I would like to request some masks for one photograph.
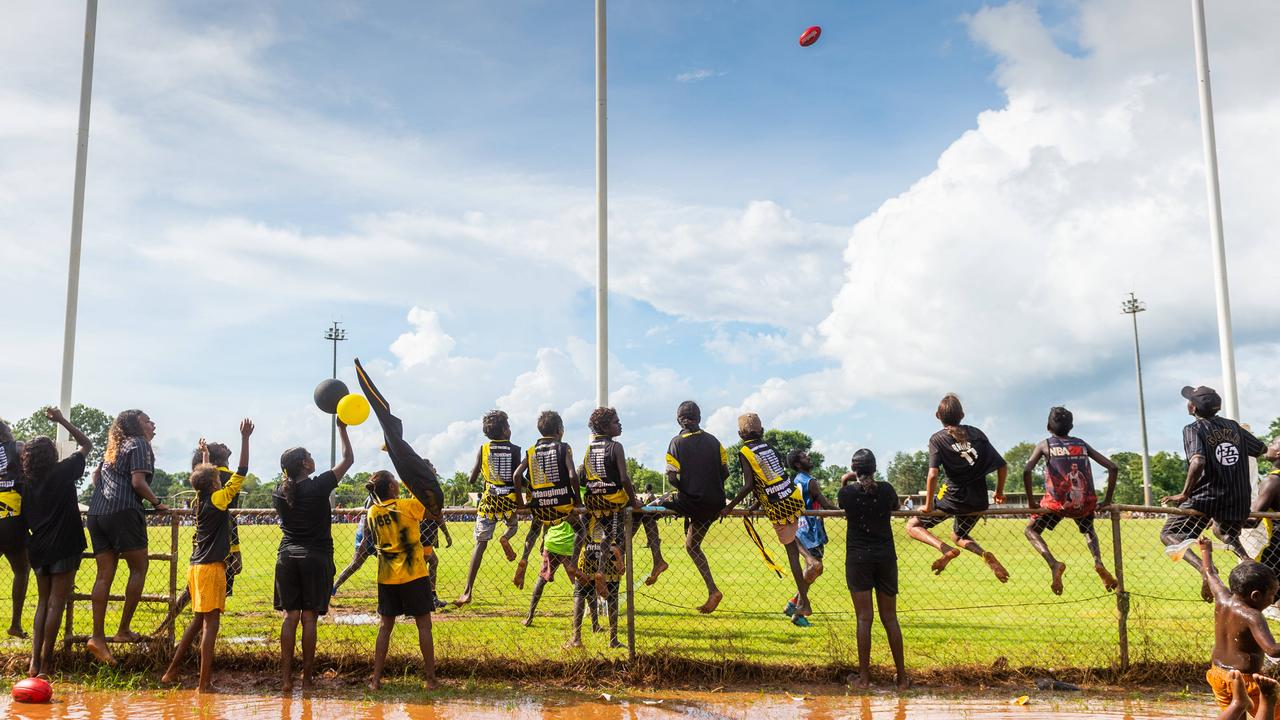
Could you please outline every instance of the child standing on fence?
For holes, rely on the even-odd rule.
[[[427,489],[409,485],[412,498],[399,498],[400,488],[395,476],[385,470],[373,474],[366,486],[374,501],[368,511],[366,532],[374,536],[379,560],[378,571],[378,613],[381,621],[376,643],[372,678],[368,686],[372,690],[379,690],[391,634],[398,616],[404,615],[414,618],[424,664],[424,684],[429,689],[437,688],[431,620],[431,613],[434,609],[426,557],[421,541],[419,525],[427,513],[422,499],[430,497]]]
[[[941,400],[935,415],[944,427],[929,439],[929,467],[923,511],[928,515],[909,518],[906,528],[909,536],[938,550],[942,556],[931,565],[934,575],[942,573],[950,562],[961,554],[961,550],[951,546],[932,534],[929,530],[954,516],[953,540],[958,546],[982,557],[997,579],[1003,583],[1008,581],[1008,573],[993,553],[985,550],[969,535],[980,519],[975,514],[989,509],[987,477],[991,472],[997,472],[997,486],[994,499],[998,505],[1004,502],[1003,490],[1007,479],[1007,464],[982,431],[975,427],[961,424],[965,414],[959,399],[955,394],[948,394]],[[940,499],[937,495],[940,470],[945,471],[947,480]],[[942,515],[930,515],[936,510]]]
[[[846,539],[846,582],[854,605],[857,625],[856,638],[859,663],[858,677],[851,682],[861,690],[870,686],[870,647],[874,608],[878,607],[881,623],[885,630],[895,664],[897,688],[905,690],[911,685],[905,670],[903,638],[896,614],[896,597],[898,593],[898,572],[896,550],[890,525],[891,513],[899,508],[899,500],[891,484],[876,481],[876,458],[869,449],[860,449],[852,456],[849,473],[844,475],[838,497],[839,508],[845,512],[847,524]]]
[[[822,493],[820,483],[809,474],[814,467],[807,451],[797,449],[790,452],[787,457],[787,465],[795,473],[794,482],[801,487],[805,510],[838,509]],[[796,537],[801,546],[816,560],[823,561],[825,546],[828,540],[822,517],[802,515],[798,520],[799,528]],[[793,596],[784,610],[784,614],[791,618],[794,625],[807,628],[811,623],[807,618],[794,614],[799,596]],[[815,574],[813,580],[818,579]]]
[[[1054,557],[1043,537],[1043,532],[1055,529],[1064,517],[1071,518],[1084,536],[1094,561],[1094,568],[1108,593],[1116,589],[1118,583],[1103,563],[1094,523],[1094,510],[1098,503],[1092,477],[1091,460],[1105,468],[1109,474],[1102,504],[1105,508],[1111,502],[1119,469],[1111,460],[1080,439],[1069,435],[1073,427],[1073,414],[1064,407],[1054,407],[1049,412],[1047,428],[1051,436],[1037,444],[1024,467],[1023,478],[1029,507],[1035,507],[1032,481],[1034,470],[1042,458],[1046,458],[1045,493],[1037,506],[1044,511],[1030,518],[1025,533],[1032,546],[1046,561],[1052,574],[1051,591],[1061,596],[1066,565]]]
[[[208,448],[203,439],[199,442],[204,461],[193,470],[189,481],[198,494],[192,510],[195,519],[194,544],[188,575],[188,586],[193,614],[192,620],[175,649],[173,657],[162,679],[162,683],[177,682],[179,668],[197,636],[201,634],[198,692],[212,691],[212,675],[215,643],[220,624],[220,614],[225,609],[227,569],[226,560],[230,553],[230,505],[238,494],[248,472],[249,441],[255,425],[247,418],[240,423],[241,443],[238,469],[223,487],[218,467],[208,462]]]
[[[515,512],[521,498],[512,476],[521,459],[521,448],[510,442],[511,431],[507,414],[500,410],[492,410],[482,418],[482,431],[489,440],[480,447],[470,478],[471,485],[482,479],[484,486],[477,507],[477,518],[474,532],[475,544],[463,593],[453,602],[460,607],[471,602],[474,583],[488,544],[492,538],[499,522],[505,523],[505,530],[498,540],[509,562],[517,558],[510,541],[517,531]]]
[[[1252,477],[1247,458],[1260,456],[1267,450],[1263,443],[1233,420],[1217,416],[1223,400],[1212,388],[1185,386],[1181,393],[1194,420],[1184,428],[1183,438],[1188,470],[1183,490],[1177,494],[1161,498],[1161,503],[1197,511],[1200,515],[1170,515],[1162,528],[1161,539],[1166,547],[1187,546],[1214,522],[1227,545],[1242,559],[1249,559],[1238,536],[1249,513]],[[1187,549],[1182,556],[1192,566],[1200,570],[1200,562],[1195,553]],[[1207,581],[1202,584],[1201,594],[1204,600],[1211,601],[1212,597]]]
[[[1222,583],[1212,559],[1212,540],[1201,536],[1199,543],[1203,557],[1201,573],[1214,601],[1215,639],[1211,666],[1205,675],[1220,708],[1225,709],[1231,704],[1236,692],[1231,681],[1230,672],[1236,670],[1243,676],[1246,693],[1255,708],[1259,703],[1259,686],[1252,676],[1261,670],[1265,655],[1280,655],[1280,643],[1276,642],[1261,611],[1275,602],[1280,585],[1274,573],[1262,564],[1246,560],[1237,565],[1229,575],[1229,587]]]
[[[541,532],[568,525],[570,534],[581,525],[581,517],[574,515],[574,509],[581,506],[578,476],[575,471],[571,447],[562,442],[564,428],[561,416],[555,411],[544,411],[538,418],[537,424],[541,437],[527,452],[514,473],[514,482],[519,488],[528,490],[528,503],[532,516],[530,527],[513,580],[516,587],[522,589],[529,556]],[[565,566],[572,580],[576,578],[576,570],[570,565]]]
[[[755,501],[766,514],[787,554],[791,571],[796,587],[795,615],[806,618],[812,613],[807,593],[808,586],[822,571],[822,563],[811,555],[797,540],[800,517],[804,509],[802,489],[787,475],[782,459],[774,448],[763,439],[763,425],[757,413],[747,413],[738,417],[738,430],[742,443],[739,454],[743,477],[743,487],[721,513],[728,515],[748,494],[753,494]],[[745,520],[750,535],[769,567],[781,577],[782,572],[765,550],[748,516]],[[801,556],[807,565],[801,568]]]
[[[727,451],[717,438],[700,428],[701,415],[699,406],[694,401],[684,401],[677,408],[676,420],[682,430],[670,441],[666,457],[666,472],[669,482],[676,490],[675,496],[664,499],[660,504],[684,518],[686,551],[706,585],[708,600],[697,609],[704,614],[713,613],[724,597],[715,582],[702,544],[711,526],[720,516],[726,502],[724,483],[729,476]]]
[[[280,641],[282,689],[289,693],[293,686],[292,669],[299,622],[302,626],[303,673],[302,685],[305,690],[313,687],[317,616],[327,614],[335,569],[332,536],[330,495],[355,461],[346,425],[338,419],[337,428],[343,454],[336,466],[329,471],[312,476],[316,468],[314,459],[306,449],[299,447],[286,450],[281,457],[282,479],[273,492],[272,505],[278,514],[282,535],[278,550],[274,582],[274,608],[283,613]]]
[[[623,510],[629,504],[638,511],[641,507],[627,469],[625,451],[622,445],[614,439],[622,433],[622,425],[615,409],[600,406],[591,413],[588,423],[593,436],[583,463],[585,506],[593,519],[594,526],[603,529],[604,536],[599,552],[612,554],[614,562],[620,566],[623,562],[624,522]],[[633,535],[639,525],[644,527],[652,557],[652,569],[645,581],[645,585],[653,585],[668,567],[662,556],[660,538],[655,518],[651,515],[640,515],[632,527]],[[597,593],[604,595],[604,576],[597,572],[596,581]],[[603,569],[607,563],[600,559],[596,566]]]
[[[55,445],[49,437],[40,436],[26,443],[20,460],[14,456],[9,460],[21,468],[23,475],[23,513],[31,533],[27,553],[36,578],[38,600],[33,621],[31,662],[28,671],[29,676],[51,674],[53,667],[54,648],[66,603],[74,588],[74,581],[86,544],[77,501],[76,488],[84,474],[87,456],[92,452],[92,442],[81,430],[70,423],[58,409],[50,407],[43,412],[47,418],[65,429],[78,444],[78,450],[59,463]]]

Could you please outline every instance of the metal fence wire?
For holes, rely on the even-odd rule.
[[[583,649],[564,648],[572,633],[574,586],[561,568],[542,584],[541,537],[534,545],[521,588],[514,583],[518,562],[508,560],[497,535],[488,543],[469,604],[458,607],[451,602],[462,592],[474,546],[475,509],[450,508],[438,537],[436,593],[450,605],[432,615],[437,656],[442,660],[562,661],[577,654],[621,660],[657,653],[705,662],[742,661],[768,666],[849,666],[856,663],[855,615],[844,577],[846,522],[840,512],[818,511],[826,526],[825,571],[811,586],[811,627],[798,627],[782,612],[796,591],[791,575],[771,572],[745,529],[741,512],[713,524],[702,545],[724,600],[711,615],[697,611],[707,598],[706,587],[685,550],[684,520],[663,512],[627,510],[626,525],[638,529],[642,513],[656,517],[662,558],[670,567],[651,585],[646,584],[655,556],[643,529],[633,535],[624,574],[606,600],[584,587]],[[1055,556],[1067,566],[1061,595],[1050,591],[1051,569],[1024,537],[1029,509],[999,508],[986,512],[971,535],[999,558],[1009,573],[1008,583],[1000,583],[980,557],[965,552],[937,576],[929,569],[938,552],[906,537],[904,520],[917,512],[897,512],[893,521],[899,568],[898,611],[911,670],[972,666],[1059,668],[1126,668],[1132,663],[1206,663],[1212,646],[1213,612],[1200,596],[1200,577],[1188,564],[1169,560],[1158,534],[1169,509],[1117,506],[1098,513],[1095,524],[1105,565],[1121,586],[1106,590],[1082,535],[1069,519],[1044,535]],[[281,619],[271,605],[279,528],[272,510],[237,510],[242,567],[223,615],[218,649],[277,654]],[[150,518],[151,565],[133,629],[172,643],[169,631],[157,631],[184,586],[193,530],[187,511]],[[371,655],[377,630],[376,556],[359,568],[334,596],[317,634],[321,656]],[[77,575],[74,602],[65,624],[73,653],[91,625],[88,593],[94,581],[94,563],[86,559]],[[340,573],[356,554],[356,532],[362,509],[334,511],[335,565]],[[764,517],[753,517],[764,547],[785,569],[787,556]],[[392,635],[391,656],[417,658],[416,634],[407,626]],[[120,564],[107,619],[108,636],[115,631],[128,570]],[[873,664],[892,664],[879,622],[873,629]],[[0,608],[10,607],[10,567],[0,563]],[[7,638],[0,651],[12,658],[29,652],[29,641]],[[36,601],[34,581],[26,597],[22,625],[29,632]],[[519,555],[530,525],[522,516],[510,544]],[[610,648],[610,602],[616,602],[618,648]],[[1223,577],[1237,561],[1230,552],[1214,555]],[[188,608],[178,616],[178,631],[191,619]],[[950,521],[934,530],[949,542]],[[531,611],[531,596],[543,584],[535,611]]]

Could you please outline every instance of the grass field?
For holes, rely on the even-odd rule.
[[[900,581],[899,610],[911,667],[928,668],[1006,662],[1013,667],[1109,667],[1119,661],[1117,600],[1098,581],[1082,537],[1068,521],[1047,535],[1051,546],[1068,567],[1065,593],[1059,597],[1048,592],[1049,570],[1023,538],[1024,518],[991,519],[980,522],[973,536],[1001,558],[1012,575],[1008,584],[999,584],[978,557],[965,553],[939,578],[928,572],[935,552],[898,534]],[[742,660],[782,664],[854,663],[854,614],[844,581],[844,520],[828,519],[827,572],[812,587],[813,628],[795,628],[780,612],[794,590],[790,577],[776,578],[766,567],[745,533],[740,518],[717,523],[704,544],[725,599],[714,616],[701,616],[693,609],[705,599],[705,588],[684,551],[680,521],[660,520],[664,554],[672,567],[653,588],[641,584],[652,565],[642,532],[636,535],[636,648],[639,653],[662,651],[706,661]],[[608,650],[606,636],[585,634],[586,650],[572,651],[561,648],[569,633],[570,587],[561,573],[546,590],[533,628],[521,627],[538,565],[535,553],[523,591],[511,585],[513,568],[495,542],[490,544],[471,605],[435,615],[437,654],[445,658],[563,659],[573,652],[624,658],[625,650]],[[1125,519],[1122,540],[1125,582],[1131,598],[1128,626],[1131,661],[1205,661],[1211,648],[1212,610],[1198,599],[1199,579],[1190,567],[1168,561],[1158,540],[1159,520]],[[225,648],[275,650],[280,621],[271,604],[278,527],[265,525],[241,527],[244,568],[224,616],[220,641]],[[375,561],[371,559],[342,589],[318,632],[322,653],[371,653],[376,631]],[[471,523],[450,523],[454,546],[440,549],[439,595],[449,601],[461,591],[473,543]],[[333,526],[339,572],[353,554],[354,524]],[[169,563],[153,561],[145,592],[167,594]],[[148,632],[163,616],[163,607],[144,604],[133,627]],[[184,586],[192,528],[180,529],[178,584]],[[392,654],[415,652],[412,628],[402,627],[393,638]],[[1097,523],[1106,565],[1113,568],[1113,548],[1109,521]],[[783,563],[785,556],[766,523],[757,523],[768,550]],[[151,528],[152,551],[163,552],[169,548],[170,529]],[[87,593],[93,581],[93,562],[86,560],[77,578],[77,590]],[[89,630],[89,605],[77,603],[74,624],[79,634]],[[8,566],[0,563],[0,607],[7,607],[10,586]],[[888,665],[888,651],[877,623],[873,660]],[[6,655],[28,651],[25,642],[7,639],[0,648]],[[27,630],[35,601],[33,580],[24,615]],[[114,630],[117,605],[108,617],[108,635]],[[122,567],[116,592],[122,591],[126,573]]]

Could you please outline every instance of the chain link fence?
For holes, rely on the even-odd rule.
[[[965,552],[936,577],[929,568],[939,553],[905,534],[906,513],[897,513],[893,522],[899,569],[898,609],[910,670],[970,667],[1127,669],[1131,664],[1207,664],[1212,642],[1212,607],[1200,599],[1200,578],[1188,564],[1169,560],[1158,534],[1167,509],[1116,506],[1098,514],[1095,524],[1105,565],[1122,584],[1115,592],[1105,589],[1081,534],[1070,520],[1043,534],[1053,552],[1067,567],[1061,596],[1050,591],[1051,569],[1024,537],[1029,510],[999,507],[986,513],[971,535],[1006,566],[1010,580],[1001,584],[979,556]],[[819,512],[826,525],[825,572],[811,585],[812,627],[796,627],[782,611],[796,590],[789,572],[780,577],[768,568],[745,529],[741,512],[713,524],[702,545],[724,599],[714,613],[705,616],[696,610],[708,597],[702,580],[685,551],[682,519],[655,512],[663,557],[670,567],[651,586],[644,583],[654,559],[644,530],[634,533],[628,566],[617,595],[619,649],[609,646],[608,613],[591,594],[582,628],[583,649],[565,649],[571,634],[574,587],[561,568],[545,587],[530,621],[530,599],[541,569],[540,540],[534,546],[521,589],[513,583],[518,563],[508,560],[497,536],[488,543],[469,605],[448,607],[432,616],[438,659],[448,665],[500,662],[561,662],[578,657],[622,661],[647,656],[675,657],[702,664],[747,663],[769,667],[848,667],[856,664],[855,617],[844,577],[846,522],[839,512]],[[243,566],[222,619],[219,650],[277,656],[281,618],[271,605],[279,528],[272,510],[237,510]],[[151,564],[133,629],[148,635],[161,626],[175,595],[184,589],[193,531],[188,513],[151,517],[150,540]],[[377,629],[375,556],[341,586],[319,628],[318,653],[329,658],[370,657]],[[437,593],[450,602],[462,592],[474,547],[474,510],[453,507],[445,512],[447,532],[439,532]],[[65,625],[75,642],[90,631],[89,592],[95,579],[94,561],[86,558],[76,578],[77,597]],[[339,574],[356,552],[355,534],[362,510],[334,511],[335,564]],[[416,637],[410,625],[392,634],[391,657],[417,658]],[[753,518],[764,547],[784,569],[787,557],[764,517]],[[873,629],[873,664],[892,665],[879,621]],[[9,565],[0,562],[0,608],[9,608],[11,589]],[[9,637],[0,651],[13,658],[29,652],[29,642]],[[28,633],[36,601],[35,582],[31,582],[22,616]],[[511,546],[520,554],[530,523],[522,516]],[[115,631],[121,604],[113,597],[106,623],[107,635]],[[1224,578],[1236,561],[1230,552],[1215,555]],[[121,563],[112,596],[122,595],[129,570]],[[933,531],[950,543],[950,520]],[[598,606],[601,632],[593,632],[591,606]],[[179,633],[191,617],[189,608],[178,617]],[[156,643],[171,643],[169,632],[160,631]],[[638,528],[640,512],[626,520]]]

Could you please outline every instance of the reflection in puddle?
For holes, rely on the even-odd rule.
[[[581,696],[542,698],[533,696],[451,698],[430,703],[383,702],[335,697],[281,697],[230,694],[201,697],[190,690],[164,692],[96,691],[70,691],[49,705],[22,705],[0,698],[0,716],[24,719],[105,720],[119,718],[134,720],[178,720],[182,718],[253,720],[324,720],[350,718],[360,720],[464,720],[488,718],[587,720],[637,720],[682,718],[751,720],[772,718],[882,720],[1002,720],[1043,720],[1051,718],[1096,718],[1107,720],[1204,717],[1213,714],[1213,705],[1207,696],[1201,701],[1140,702],[1121,698],[1048,697],[1020,706],[1003,697],[975,698],[816,695],[804,698],[774,693],[719,693],[663,691],[606,699]]]

